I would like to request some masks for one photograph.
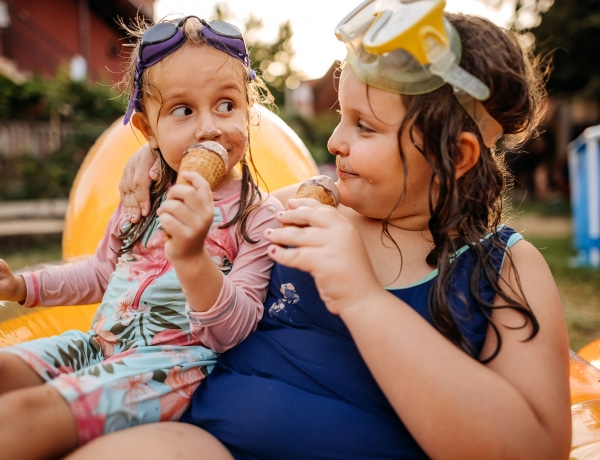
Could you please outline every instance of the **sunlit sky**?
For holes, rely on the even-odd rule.
[[[251,14],[263,20],[263,27],[258,38],[267,42],[274,41],[281,24],[290,19],[293,32],[292,44],[296,54],[292,65],[297,71],[301,71],[309,78],[321,78],[336,59],[342,60],[345,55],[345,46],[335,38],[333,31],[339,20],[353,8],[359,4],[361,0],[297,0],[293,1],[253,0],[157,0],[154,5],[155,20],[170,14],[193,14],[212,20],[215,4],[227,5],[231,13],[230,22],[242,28],[244,23]],[[447,0],[446,11],[461,12],[484,16],[498,24],[503,25],[511,15],[510,6],[505,7],[501,10],[491,9],[478,0]]]

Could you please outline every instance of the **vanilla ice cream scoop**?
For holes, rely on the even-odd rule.
[[[304,181],[297,190],[296,198],[313,198],[324,204],[330,205],[335,207],[339,204],[340,196],[338,189],[333,180],[328,175],[318,175]]]

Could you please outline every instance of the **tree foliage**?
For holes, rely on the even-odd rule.
[[[33,123],[45,122],[56,125],[71,126],[73,134],[64,138],[60,148],[47,154],[37,152],[23,151],[16,155],[7,155],[3,149],[4,145],[0,145],[0,200],[10,200],[67,197],[74,178],[85,155],[98,137],[113,121],[123,114],[124,109],[123,104],[109,85],[73,81],[69,77],[66,69],[60,69],[52,79],[34,75],[20,84],[0,75],[0,122],[18,121]]]
[[[243,32],[249,51],[250,59],[253,67],[265,82],[275,99],[276,105],[283,106],[286,88],[290,80],[296,80],[296,73],[291,66],[291,62],[295,54],[291,41],[293,34],[291,23],[287,21],[279,25],[278,33],[274,41],[269,43],[259,39],[259,33],[264,25],[261,19],[251,14],[244,22]],[[221,20],[230,21],[233,14],[226,3],[217,3],[213,17]]]
[[[16,83],[0,74],[0,121],[18,121],[59,123],[76,127],[73,136],[64,140],[60,149],[43,156],[35,152],[22,152],[16,157],[5,156],[0,145],[0,200],[66,197],[83,158],[98,136],[115,120],[123,115],[125,102],[110,85],[71,80],[67,68],[60,68],[54,77],[50,78],[34,75],[21,83]],[[262,20],[252,15],[244,23],[243,31],[249,50],[252,66],[262,78],[273,95],[277,106],[284,107],[286,88],[299,80],[291,64],[295,53],[292,44],[293,31],[290,22],[281,23],[276,38],[271,42],[260,40],[259,33],[263,26]],[[335,124],[322,119],[304,118],[297,114],[287,114],[280,112],[281,117],[294,127],[315,157],[327,160],[326,141]],[[226,3],[216,4],[212,17],[227,21],[233,16]],[[44,182],[35,179],[44,176]]]
[[[514,9],[514,14],[509,25],[514,30],[531,33],[535,40],[536,52],[551,59],[552,67],[547,87],[551,95],[569,99],[574,98],[589,99],[600,101],[600,28],[600,0],[483,0],[490,6],[498,8],[510,1]]]
[[[293,67],[292,62],[295,52],[292,45],[293,30],[289,21],[280,24],[276,38],[271,42],[265,42],[259,38],[263,25],[262,20],[253,15],[244,21],[243,31],[249,51],[252,67],[257,70],[274,97],[276,106],[282,109],[285,105],[286,90],[296,88],[300,82],[300,77]],[[326,113],[315,116],[307,117],[291,111],[281,110],[277,112],[302,140],[317,163],[324,163],[332,161],[333,157],[327,152],[327,141],[340,118],[336,113]],[[230,21],[233,15],[226,2],[216,4],[213,17],[221,20]]]
[[[548,90],[558,96],[592,99],[600,101],[600,2],[596,0],[557,0],[547,12],[542,14],[540,24],[531,30],[536,40],[538,52],[552,55],[553,68],[548,84]]]
[[[64,122],[80,122],[91,121],[110,122],[122,114],[124,110],[123,102],[117,99],[117,95],[108,84],[102,84],[71,80],[65,67],[61,67],[53,78],[45,78],[39,75],[34,75],[21,83],[17,83],[0,74],[0,120],[48,121],[59,115]]]
[[[541,19],[541,15],[549,10],[553,4],[555,0],[482,0],[483,3],[489,6],[493,9],[499,9],[507,4],[512,7],[513,13],[508,25],[512,29],[521,31],[539,25]]]

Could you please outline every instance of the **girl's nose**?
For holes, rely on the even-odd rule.
[[[206,140],[217,140],[222,134],[221,130],[209,119],[203,119],[200,123],[195,132],[195,139],[199,142]]]
[[[334,130],[329,139],[327,143],[327,147],[330,154],[337,156],[339,155],[342,156],[346,155],[347,150],[346,145],[340,132],[341,130],[339,124]]]

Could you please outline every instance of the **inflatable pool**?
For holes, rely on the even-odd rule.
[[[571,454],[568,460],[600,460],[600,338],[581,348],[577,353],[571,352],[570,370],[572,423],[573,429]]]

